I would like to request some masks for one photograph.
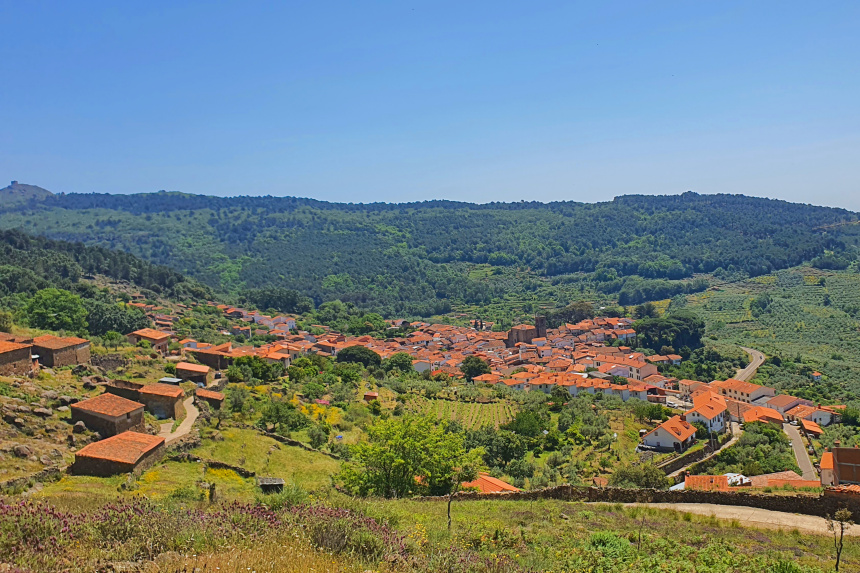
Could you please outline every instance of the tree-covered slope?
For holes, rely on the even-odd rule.
[[[604,203],[495,203],[482,205],[445,201],[399,204],[338,204],[298,198],[254,197],[223,198],[161,192],[141,195],[67,194],[0,209],[0,228],[19,228],[37,234],[125,250],[157,263],[169,265],[209,284],[230,290],[275,284],[296,289],[320,302],[337,298],[392,313],[431,314],[446,310],[450,301],[483,305],[521,287],[522,275],[558,286],[586,274],[594,291],[634,303],[703,288],[704,284],[688,282],[697,273],[714,273],[720,276],[756,276],[802,263],[830,251],[848,251],[839,222],[857,220],[854,212],[733,195],[624,196]],[[491,265],[492,272],[480,279],[469,272],[478,264]]]

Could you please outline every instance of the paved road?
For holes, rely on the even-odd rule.
[[[802,471],[803,480],[817,480],[818,478],[813,464],[808,454],[805,443],[800,433],[798,428],[787,423],[785,423],[782,428],[792,442],[792,447],[799,467]]]
[[[735,378],[743,381],[747,381],[754,376],[758,369],[764,362],[766,358],[764,354],[754,349],[744,347],[740,347],[751,357],[751,360],[747,367],[744,368],[737,371]]]
[[[194,405],[194,399],[192,395],[186,399],[183,403],[186,413],[185,419],[179,425],[175,432],[171,432],[174,422],[167,422],[161,425],[161,429],[159,436],[164,438],[167,445],[181,438],[190,432],[199,414],[199,410]]]
[[[630,506],[644,506],[716,517],[722,519],[735,520],[743,526],[778,529],[792,530],[796,529],[801,532],[825,535],[829,535],[824,518],[812,516],[766,510],[740,506],[727,506],[711,504],[694,504],[680,503],[676,504],[662,503],[652,504],[624,504]],[[860,536],[860,527],[855,526],[849,529],[845,535]]]

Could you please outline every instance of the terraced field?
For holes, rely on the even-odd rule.
[[[441,420],[455,420],[462,424],[465,428],[474,429],[487,425],[491,425],[497,428],[511,420],[516,415],[516,406],[506,402],[498,402],[486,404],[461,402],[436,399],[429,399],[418,396],[412,396],[406,406],[410,412],[434,417]]]

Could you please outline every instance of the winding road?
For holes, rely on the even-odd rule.
[[[161,425],[161,429],[159,436],[165,438],[166,445],[171,443],[183,437],[189,433],[199,415],[199,411],[194,405],[194,397],[190,395],[183,403],[186,413],[186,417],[177,428],[175,432],[172,431],[175,421],[167,422]]]
[[[751,358],[750,363],[744,368],[737,371],[735,379],[743,381],[747,381],[755,375],[758,369],[764,362],[766,358],[764,354],[757,350],[745,347],[741,347]]]

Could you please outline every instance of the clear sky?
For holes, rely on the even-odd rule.
[[[113,2],[0,0],[0,79],[0,177],[40,185],[56,192],[144,192],[162,189],[217,195],[296,195],[335,201],[400,201],[444,198],[469,201],[562,200],[598,201],[629,193],[675,194],[685,191],[743,193],[860,210],[860,1],[773,1],[487,2]]]

